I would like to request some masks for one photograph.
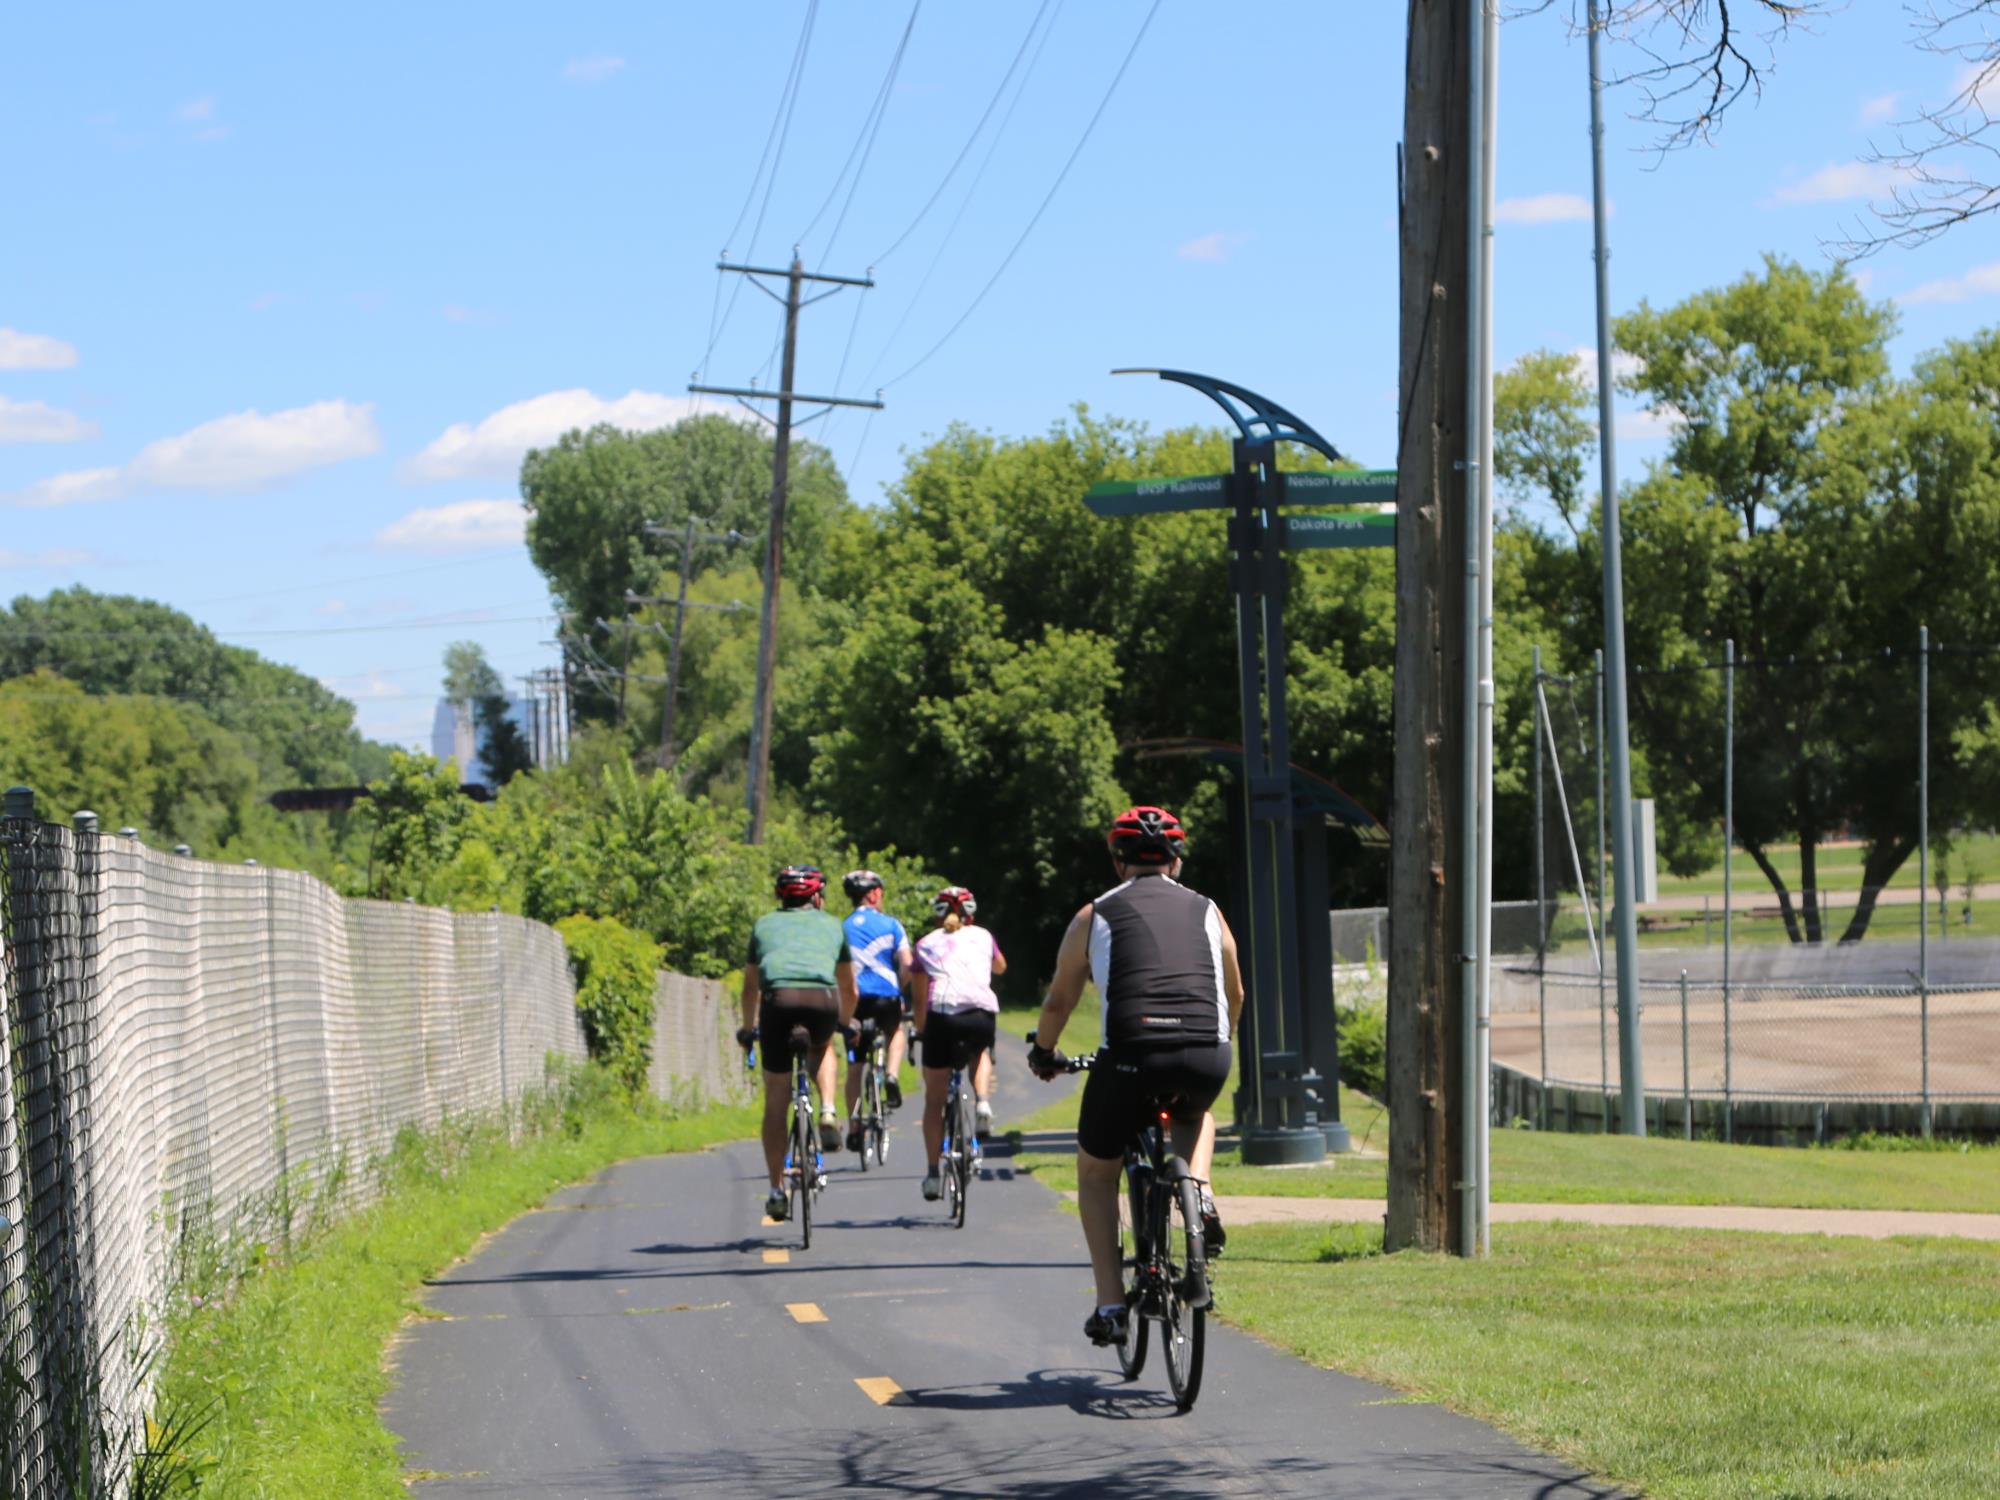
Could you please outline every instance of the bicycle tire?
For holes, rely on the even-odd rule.
[[[971,1177],[973,1110],[969,1094],[961,1091],[958,1101],[958,1116],[955,1127],[954,1158],[953,1168],[958,1180],[958,1189],[955,1216],[957,1227],[963,1228],[965,1224]]]
[[[1127,1334],[1125,1339],[1114,1346],[1124,1378],[1129,1381],[1136,1380],[1143,1371],[1148,1353],[1149,1324],[1140,1307],[1140,1282],[1146,1258],[1139,1226],[1145,1224],[1144,1178],[1132,1172],[1128,1164],[1127,1185],[1132,1214],[1129,1226],[1121,1227],[1121,1236],[1130,1235],[1132,1254],[1124,1261],[1128,1276],[1126,1292],[1127,1314]]]
[[[859,1099],[862,1130],[859,1153],[859,1167],[865,1174],[869,1168],[869,1133],[876,1111],[873,1095],[875,1090],[875,1079],[872,1067],[868,1067],[863,1076],[863,1086]]]
[[[1170,1214],[1164,1201],[1158,1207],[1161,1255],[1167,1264],[1166,1317],[1162,1321],[1162,1339],[1169,1384],[1180,1412],[1191,1410],[1200,1392],[1205,1352],[1205,1328],[1208,1297],[1198,1197],[1193,1181],[1183,1176],[1175,1181]],[[1177,1262],[1171,1252],[1177,1243],[1184,1245],[1183,1257]],[[1180,1219],[1178,1236],[1172,1218]]]
[[[802,1237],[802,1249],[811,1249],[812,1203],[817,1172],[817,1142],[813,1137],[814,1125],[809,1111],[802,1111],[795,1106],[792,1147],[794,1163],[794,1214],[799,1223]]]

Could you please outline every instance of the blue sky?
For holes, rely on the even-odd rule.
[[[760,238],[728,237],[749,190],[805,11],[805,0],[758,5],[233,7],[18,8],[8,20],[0,124],[12,144],[0,278],[0,583],[8,596],[73,583],[160,598],[355,698],[367,732],[402,742],[426,737],[445,643],[472,637],[511,675],[555,661],[546,594],[519,544],[515,476],[522,448],[590,419],[658,426],[687,412],[690,371],[738,384],[767,364],[779,328],[773,304],[745,287],[707,357],[720,251],[782,262],[847,160],[911,9],[903,0],[823,0]],[[1401,129],[1402,6],[1389,0],[1212,5],[1166,0],[1063,187],[987,298],[918,370],[896,380],[964,314],[1042,201],[1147,15],[1147,0],[1052,0],[1010,92],[929,214],[885,256],[944,177],[1039,13],[1029,0],[975,6],[926,0],[836,242],[844,191],[803,242],[807,264],[877,278],[873,293],[843,292],[804,315],[800,388],[864,394],[889,381],[881,415],[837,414],[819,426],[864,501],[900,470],[900,454],[957,419],[1007,435],[1042,431],[1077,401],[1162,426],[1210,418],[1192,393],[1106,372],[1115,365],[1177,364],[1235,378],[1291,406],[1364,463],[1393,463],[1395,359],[1394,146]],[[1655,160],[1628,93],[1611,102],[1614,304],[1664,303],[1744,274],[1767,249],[1812,262],[1881,184],[1858,160],[1891,121],[1950,93],[1953,65],[1911,48],[1901,6],[1868,0],[1783,43],[1762,101],[1743,101],[1713,146]],[[1496,356],[1587,344],[1591,328],[1585,59],[1559,9],[1507,25],[1502,45]],[[1890,251],[1865,263],[1869,294],[1902,302],[1899,362],[1992,320],[2000,278],[1994,230],[1979,222],[1917,252]],[[1632,418],[1619,447],[1632,472],[1661,444]]]

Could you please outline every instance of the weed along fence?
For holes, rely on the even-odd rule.
[[[8,792],[0,829],[6,967],[0,1050],[13,1106],[0,1114],[0,1348],[18,1383],[0,1369],[0,1486],[20,1497],[120,1493],[147,1395],[149,1355],[177,1256],[200,1234],[287,1237],[309,1201],[323,1213],[353,1209],[371,1193],[371,1166],[405,1130],[500,1115],[546,1083],[551,1059],[582,1059],[585,1047],[565,945],[553,929],[518,917],[343,898],[300,871],[196,862],[98,832],[85,815],[72,828],[38,821],[29,792]],[[727,1049],[728,1010],[720,983],[661,975],[651,1087],[683,1103],[740,1096],[743,1086]],[[110,1476],[82,1490],[75,1479],[86,1464]]]

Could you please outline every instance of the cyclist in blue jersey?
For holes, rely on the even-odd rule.
[[[854,1019],[857,1025],[871,1021],[887,1038],[886,1104],[893,1110],[902,1104],[899,1073],[906,1052],[901,997],[908,982],[912,955],[908,936],[902,924],[883,910],[884,884],[878,873],[866,869],[849,872],[843,879],[843,889],[854,909],[844,923],[859,999]],[[858,1153],[862,1148],[862,1130],[857,1114],[863,1079],[870,1060],[863,1054],[847,1065],[846,1098],[849,1121],[847,1148]]]

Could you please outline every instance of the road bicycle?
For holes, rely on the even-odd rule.
[[[1124,1163],[1130,1224],[1120,1227],[1128,1314],[1125,1339],[1114,1346],[1125,1378],[1135,1380],[1142,1372],[1148,1352],[1149,1323],[1159,1322],[1169,1385],[1179,1411],[1192,1409],[1200,1390],[1204,1365],[1206,1316],[1213,1299],[1200,1208],[1200,1184],[1182,1159],[1171,1152],[1167,1131],[1174,1097],[1160,1096],[1146,1100],[1146,1115],[1128,1146]],[[1063,1072],[1087,1072],[1098,1058],[1064,1058]]]
[[[957,1227],[964,1227],[970,1182],[983,1157],[978,1136],[973,1090],[966,1084],[964,1068],[954,1067],[950,1072],[943,1112],[943,1134],[938,1165],[943,1181],[947,1212]]]
[[[791,1202],[791,1217],[799,1224],[803,1249],[810,1249],[812,1234],[812,1208],[826,1182],[824,1159],[815,1122],[811,1078],[807,1063],[811,1050],[811,1036],[803,1026],[792,1028],[788,1039],[792,1068],[792,1109],[782,1179]],[[746,1067],[756,1067],[755,1049],[746,1049]]]
[[[887,1148],[886,1099],[888,1038],[871,1020],[861,1022],[859,1045],[849,1051],[849,1063],[853,1064],[860,1058],[866,1059],[859,1102],[858,1119],[861,1131],[859,1157],[862,1170],[867,1172],[871,1155],[877,1165],[885,1165]]]

